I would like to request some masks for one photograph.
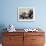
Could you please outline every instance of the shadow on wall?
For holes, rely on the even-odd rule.
[[[1,33],[7,31],[3,29],[7,27],[3,24],[0,24],[0,43],[2,43],[2,36],[4,35]]]

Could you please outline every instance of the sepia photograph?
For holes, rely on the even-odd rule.
[[[30,7],[21,7],[19,8],[18,9],[18,21],[34,21],[35,19],[35,9]]]

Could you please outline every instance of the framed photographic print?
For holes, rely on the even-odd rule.
[[[18,13],[18,19],[17,17],[18,21],[35,21],[35,8],[27,7],[20,7],[19,6],[18,11],[17,15]]]

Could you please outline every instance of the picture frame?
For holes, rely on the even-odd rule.
[[[18,18],[17,16],[18,21],[35,21],[35,16],[36,18],[35,13],[35,8],[29,7],[18,7],[20,8],[16,8],[18,9],[17,14]]]

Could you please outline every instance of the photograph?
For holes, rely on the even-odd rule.
[[[18,10],[18,21],[34,21],[35,19],[35,9],[30,7],[19,7]]]

